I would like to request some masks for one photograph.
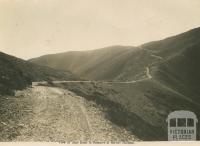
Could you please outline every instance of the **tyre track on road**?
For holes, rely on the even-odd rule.
[[[30,99],[30,103],[33,105],[28,109],[33,111],[28,115],[24,115],[20,122],[25,126],[20,130],[20,135],[16,137],[13,141],[33,141],[60,142],[64,141],[66,142],[89,141],[133,141],[137,138],[124,129],[115,125],[105,118],[105,115],[98,105],[92,101],[88,101],[82,97],[78,96],[74,93],[63,89],[53,87],[37,86],[32,87],[34,88],[27,89],[22,91],[20,96],[25,96]]]

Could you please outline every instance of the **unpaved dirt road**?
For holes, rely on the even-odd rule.
[[[25,97],[29,99],[31,104],[30,109],[26,109],[31,111],[28,115],[24,115],[20,120],[20,125],[24,128],[21,128],[20,133],[13,141],[48,141],[67,142],[90,141],[133,141],[137,139],[124,129],[113,124],[105,118],[105,116],[100,107],[93,102],[92,101],[88,101],[82,97],[76,95],[72,92],[63,89],[51,87],[39,86],[35,86],[33,87],[16,93],[16,97]]]
[[[143,81],[148,80],[153,78],[151,74],[150,73],[150,68],[148,67],[145,68],[146,76],[146,77],[141,79],[130,81],[97,81],[83,80],[77,81],[79,80],[71,81],[73,80],[67,81],[52,81],[53,84],[68,83],[99,83],[114,84],[132,84]],[[35,86],[41,85],[45,85],[49,84],[45,81],[41,82],[33,82],[32,85]]]

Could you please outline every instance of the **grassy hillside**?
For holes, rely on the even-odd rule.
[[[117,80],[117,78],[121,78],[119,76],[122,71],[122,67],[124,66],[127,61],[128,58],[133,54],[131,53],[135,51],[135,47],[115,46],[111,46],[113,47],[109,47],[95,50],[87,51],[75,51],[58,54],[52,55],[48,55],[33,59],[29,60],[32,62],[37,64],[41,64],[47,66],[58,69],[69,70],[75,74],[83,78],[90,80]]]
[[[112,80],[129,81],[141,79],[146,78],[146,68],[148,67],[153,78],[175,90],[182,93],[182,94],[191,95],[197,99],[195,100],[199,100],[198,96],[200,93],[199,89],[200,81],[200,70],[199,66],[200,60],[200,49],[199,51],[200,43],[200,28],[197,28],[181,34],[176,36],[170,37],[163,40],[152,42],[142,45],[138,47],[133,47],[115,46],[96,50],[80,52],[70,52],[58,54],[44,56],[30,60],[35,63],[40,64],[58,69],[70,70],[72,72],[83,78],[90,80]]]
[[[56,84],[56,86],[73,91],[76,94],[85,98],[89,100],[95,101],[98,105],[102,106],[106,114],[106,118],[115,124],[128,130],[132,132],[132,134],[142,140],[148,141],[152,141],[167,140],[167,126],[166,119],[169,113],[176,110],[188,110],[192,111],[196,113],[198,118],[200,118],[199,112],[200,110],[200,103],[195,101],[191,96],[186,96],[153,79],[152,79],[134,83],[132,84],[126,84],[88,83],[68,83]]]
[[[185,53],[193,48],[198,47],[199,42],[200,28],[196,28],[188,32],[159,41],[152,42],[142,45],[138,47],[122,46],[114,46],[96,50],[86,51],[78,51],[62,53],[58,54],[48,55],[37,58],[31,59],[30,61],[35,63],[40,64],[58,69],[69,70],[75,74],[83,78],[90,80],[135,80],[145,78],[145,68],[148,67],[154,68],[151,72],[158,69],[160,65],[161,66],[167,62],[169,62],[175,58],[178,58]]]
[[[166,39],[166,40],[155,42],[149,45],[149,44],[144,47],[148,50],[151,50],[155,55],[160,56],[162,57],[161,61],[152,65],[151,68],[154,78],[163,84],[191,99],[198,103],[200,103],[199,94],[200,96],[200,78],[199,73],[200,75],[200,69],[199,65],[200,61],[200,29],[198,28],[174,37]]]
[[[146,69],[148,66],[152,78],[144,80],[131,84],[107,84],[101,83],[97,84],[91,83],[70,83],[60,84],[59,86],[69,89],[78,94],[83,96],[89,100],[93,100],[106,108],[107,118],[111,120],[114,123],[124,127],[131,131],[141,139],[144,140],[167,140],[167,126],[165,120],[169,113],[175,110],[189,110],[195,112],[200,119],[200,104],[200,66],[200,28],[194,29],[176,36],[170,37],[163,40],[152,42],[136,47],[115,46],[97,50],[81,52],[72,52],[43,56],[39,58],[31,59],[32,62],[61,69],[68,69],[74,73],[89,80],[112,80],[129,81],[147,78]],[[65,61],[65,65],[61,63]]]
[[[73,80],[76,78],[70,72],[58,71],[50,68],[33,64],[9,55],[0,52],[0,95],[8,94],[12,94],[13,90],[22,89],[26,86],[31,85],[32,81],[41,81],[46,80],[44,81],[55,80]]]

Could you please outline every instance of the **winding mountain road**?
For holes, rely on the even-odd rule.
[[[130,81],[99,81],[81,80],[77,81],[79,80],[69,81],[52,81],[53,84],[68,83],[100,83],[115,84],[131,84],[143,81],[150,79],[152,79],[152,75],[150,73],[150,68],[148,67],[144,68],[146,69],[145,71],[146,77],[141,79]],[[33,82],[32,84],[33,86],[42,85],[47,85],[47,82],[45,81],[41,82]]]
[[[43,85],[47,85],[47,82],[32,82],[33,87],[22,91],[16,92],[16,96],[22,96],[30,99],[30,103],[32,104],[31,108],[27,110],[33,111],[28,115],[24,116],[21,120],[21,124],[23,127],[19,136],[13,141],[67,141],[71,142],[78,141],[133,141],[137,139],[136,137],[124,129],[115,125],[106,119],[102,108],[95,103],[91,101],[87,101],[85,98],[78,96],[74,93],[70,91],[59,88],[54,87],[40,86]],[[146,67],[146,78],[141,79],[134,81],[53,81],[52,84],[67,83],[97,83],[120,84],[131,84],[150,79],[152,78],[149,67]]]

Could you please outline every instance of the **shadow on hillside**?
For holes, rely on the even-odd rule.
[[[167,140],[167,138],[166,131],[162,130],[162,128],[160,127],[156,127],[150,124],[145,121],[140,117],[134,113],[130,112],[124,108],[121,104],[108,100],[104,95],[98,92],[94,92],[89,95],[83,92],[78,89],[68,89],[75,93],[79,96],[81,96],[88,100],[91,100],[102,106],[105,110],[106,118],[115,124],[121,127],[124,127],[126,130],[131,131],[132,134],[136,136],[140,139],[146,141],[160,141]]]

